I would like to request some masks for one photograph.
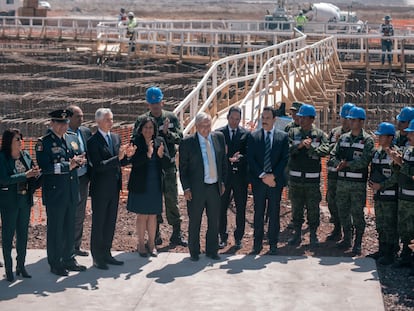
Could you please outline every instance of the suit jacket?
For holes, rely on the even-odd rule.
[[[287,182],[285,168],[288,162],[289,152],[288,136],[285,132],[275,129],[274,131],[271,156],[272,172],[275,176],[277,187],[284,187]],[[264,172],[265,138],[263,129],[260,129],[253,132],[248,139],[248,149],[249,151],[247,155],[251,181],[255,183],[262,182],[259,176]]]
[[[87,145],[87,141],[91,138],[92,134],[91,130],[87,127],[83,126],[80,126],[79,129],[81,137],[82,137],[83,143],[85,150],[86,155],[87,157],[88,150]],[[90,175],[91,168],[88,160],[87,169],[87,174]],[[68,131],[73,133],[77,135],[78,134],[70,129]]]
[[[88,157],[91,168],[91,175],[90,192],[92,196],[101,194],[107,192],[111,193],[115,189],[119,191],[122,187],[122,181],[121,166],[128,163],[126,157],[121,161],[119,161],[118,157],[121,141],[120,136],[111,132],[111,138],[115,155],[112,155],[106,140],[98,130],[87,142]]]
[[[128,191],[136,193],[142,193],[146,192],[146,188],[147,172],[148,164],[150,160],[147,156],[147,151],[148,149],[144,139],[142,136],[135,136],[133,142],[137,147],[136,153],[134,155],[130,160],[130,163],[132,163],[132,168],[129,179],[128,186]],[[156,154],[158,172],[160,180],[160,185],[162,186],[163,172],[163,169],[169,167],[170,163],[170,159],[169,152],[165,140],[161,137],[155,137],[154,140],[154,153],[157,153],[162,142],[164,146],[163,158],[159,158]],[[161,188],[160,191],[162,191],[162,187]]]
[[[191,190],[193,197],[204,191],[204,167],[202,155],[197,132],[194,134],[183,139],[179,147],[179,168],[181,184],[184,190],[189,189]],[[224,135],[220,132],[211,132],[211,135],[215,152],[219,192],[221,193],[221,184],[226,181],[227,171],[227,161],[225,151],[225,142]]]
[[[6,157],[5,153],[0,151],[0,196],[1,208],[10,208],[14,209],[19,207],[17,206],[18,188],[18,183],[27,183],[28,189],[28,206],[33,206],[33,194],[34,190],[40,186],[39,179],[33,178],[26,179],[26,173],[17,173],[15,165],[15,160],[11,158]],[[31,157],[26,151],[22,151],[20,159],[21,159],[27,170],[31,169],[34,165]]]
[[[239,178],[247,179],[247,144],[250,133],[249,131],[242,127],[239,127],[235,133],[235,137],[232,139],[230,139],[230,131],[227,125],[216,130],[224,134],[227,150],[227,155],[226,153],[227,162],[227,166],[228,170],[227,177],[232,176],[229,174],[235,174]],[[239,162],[234,163],[232,166],[229,160],[236,152],[240,152],[241,156]],[[233,171],[233,166],[237,166],[237,171]]]

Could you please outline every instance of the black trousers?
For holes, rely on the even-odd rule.
[[[74,235],[75,221],[76,203],[68,202],[61,202],[58,204],[46,205],[47,219],[47,250],[48,262],[51,267],[59,268],[63,263],[71,261],[73,257],[74,243]]]
[[[219,225],[219,231],[220,237],[222,241],[227,241],[228,236],[227,229],[227,214],[228,208],[230,204],[231,198],[232,193],[235,204],[236,210],[236,229],[234,233],[234,240],[242,240],[245,230],[245,217],[247,197],[247,189],[248,185],[244,178],[241,177],[237,174],[230,173],[229,180],[226,185],[225,191],[221,198],[221,205]]]
[[[3,256],[6,267],[12,265],[12,258],[11,254],[13,246],[13,237],[16,232],[16,239],[17,265],[24,265],[26,256],[26,252],[28,236],[28,227],[30,218],[31,208],[28,204],[23,204],[23,206],[8,206],[1,209],[2,233],[2,246]]]
[[[216,254],[218,251],[218,229],[220,209],[220,195],[217,184],[209,185],[205,184],[203,193],[192,193],[192,200],[187,202],[188,215],[189,219],[189,225],[188,234],[189,238],[188,245],[191,256],[200,254],[200,228],[204,209],[206,210],[207,220],[206,249],[206,254]]]
[[[85,217],[85,213],[88,195],[89,185],[89,178],[87,174],[79,177],[79,184],[80,200],[77,206],[75,217],[75,243],[74,245],[75,249],[80,249],[81,244],[82,240],[83,230],[83,225]]]
[[[266,208],[267,205],[267,214],[269,218],[268,237],[270,246],[277,246],[280,228],[280,201],[283,188],[277,187],[269,187],[260,181],[261,182],[254,182],[252,186],[254,201],[254,250],[262,250],[262,245],[264,233],[264,220]]]
[[[92,257],[96,260],[102,260],[109,256],[112,245],[116,224],[119,199],[119,189],[115,189],[112,191],[105,191],[96,195],[92,195],[92,219],[91,242],[91,249]]]

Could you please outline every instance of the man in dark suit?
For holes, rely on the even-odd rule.
[[[264,107],[262,114],[262,129],[257,130],[252,133],[248,140],[248,151],[247,155],[250,175],[254,199],[254,244],[252,254],[259,254],[262,249],[262,244],[264,232],[264,219],[266,207],[267,206],[269,221],[268,235],[270,247],[269,254],[274,255],[277,253],[277,248],[280,226],[280,201],[283,188],[286,184],[285,168],[287,164],[289,147],[287,134],[282,131],[274,129],[274,125],[276,114],[273,108],[269,107]]]
[[[179,148],[179,165],[180,177],[187,205],[189,220],[189,241],[188,245],[192,261],[199,261],[200,247],[200,226],[204,209],[206,209],[208,224],[206,239],[206,256],[214,260],[219,260],[218,251],[218,228],[220,209],[220,196],[224,191],[224,184],[226,179],[227,167],[227,161],[225,151],[225,140],[223,134],[219,132],[215,132],[211,133],[211,117],[207,114],[203,112],[197,115],[195,122],[197,132],[182,141]]]
[[[83,230],[83,225],[85,216],[85,212],[88,195],[89,185],[89,166],[87,162],[86,164],[77,169],[79,181],[79,186],[80,200],[77,206],[75,220],[75,237],[74,254],[80,256],[88,256],[88,252],[81,249]],[[85,155],[87,160],[87,141],[92,135],[90,129],[81,125],[83,122],[83,112],[79,106],[72,105],[67,108],[73,115],[69,119],[69,127],[68,131],[74,133],[78,139],[80,152]]]
[[[43,175],[42,194],[43,202],[46,207],[47,219],[47,251],[48,261],[52,273],[61,276],[68,276],[68,271],[83,271],[87,268],[78,264],[73,256],[74,242],[75,214],[77,205],[79,201],[79,186],[77,172],[77,168],[87,163],[85,157],[80,151],[78,138],[74,134],[67,132],[69,119],[68,118],[72,113],[68,110],[57,110],[50,113],[51,119],[50,128],[45,136],[40,137],[36,145],[36,158]]]
[[[119,135],[110,132],[113,125],[113,115],[110,109],[106,108],[99,108],[95,114],[95,119],[98,125],[98,131],[87,141],[87,146],[89,162],[91,166],[91,183],[90,190],[92,202],[92,219],[91,242],[91,251],[94,262],[94,266],[99,269],[108,270],[107,264],[118,265],[124,264],[112,257],[110,250],[112,245],[116,223],[120,189],[121,191],[122,181],[121,166],[128,163],[127,159],[128,145],[121,145],[121,140]]]
[[[241,118],[241,109],[238,107],[231,107],[227,115],[228,125],[216,130],[223,133],[225,138],[227,150],[227,180],[225,184],[225,191],[221,199],[221,208],[219,224],[219,230],[220,240],[219,247],[224,248],[227,244],[228,237],[227,228],[227,212],[231,198],[231,194],[233,194],[236,210],[236,229],[234,233],[235,245],[236,249],[242,248],[242,240],[245,229],[245,214],[247,198],[247,189],[248,185],[247,176],[247,161],[246,157],[247,149],[247,141],[249,134],[247,130],[239,126]]]

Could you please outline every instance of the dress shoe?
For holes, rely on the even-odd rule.
[[[77,261],[73,259],[72,261],[68,262],[63,264],[64,268],[69,271],[77,271],[81,272],[86,270],[86,266],[80,265]]]
[[[109,269],[108,265],[104,262],[100,261],[94,261],[93,265],[98,269],[104,270],[108,270]]]
[[[248,254],[253,255],[259,255],[262,249],[263,248],[253,248],[253,250]]]
[[[122,261],[116,260],[114,257],[110,256],[106,258],[105,259],[105,263],[112,265],[122,265],[125,263]]]
[[[236,240],[235,243],[235,248],[236,250],[240,250],[242,248],[242,244],[241,240]]]
[[[227,245],[227,241],[220,241],[219,245],[219,249],[222,249],[226,247]]]
[[[199,255],[197,254],[193,255],[191,255],[190,258],[190,260],[195,262],[198,261],[199,261]]]
[[[163,243],[162,238],[159,236],[158,235],[155,239],[155,245],[162,245]]]
[[[139,252],[139,255],[144,258],[147,258],[148,257],[148,253],[146,252]]]
[[[16,275],[19,276],[21,275],[22,277],[27,278],[32,278],[32,277],[26,270],[24,266],[17,266],[16,269]]]
[[[219,255],[217,253],[211,254],[207,253],[206,256],[207,257],[213,260],[219,260],[221,259]]]
[[[88,252],[80,249],[75,249],[74,251],[74,255],[79,256],[86,257],[90,254]]]
[[[275,246],[271,246],[267,254],[270,255],[277,255],[277,247]]]
[[[68,276],[68,270],[64,269],[66,268],[60,267],[51,267],[50,271],[54,274],[60,276]]]

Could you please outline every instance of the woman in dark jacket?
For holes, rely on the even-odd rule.
[[[144,240],[145,230],[148,234],[148,247],[151,256],[156,257],[157,253],[155,246],[156,218],[162,211],[162,189],[163,167],[170,162],[170,157],[164,139],[161,137],[156,136],[157,131],[156,122],[150,117],[142,119],[133,143],[137,148],[135,155],[131,158],[132,168],[129,180],[128,187],[129,193],[127,207],[128,210],[137,214],[136,227],[138,238],[138,251],[142,257],[147,257],[148,254],[145,248],[145,242]]]
[[[7,280],[12,282],[14,279],[12,268],[12,258],[11,253],[14,234],[16,231],[16,242],[17,260],[16,275],[21,275],[26,278],[32,277],[27,272],[25,268],[25,262],[28,230],[31,208],[33,205],[33,193],[38,184],[37,179],[40,175],[40,170],[33,162],[30,156],[26,151],[22,150],[22,135],[18,129],[7,129],[2,136],[2,147],[0,153],[0,208],[2,224],[2,245],[5,269]]]

